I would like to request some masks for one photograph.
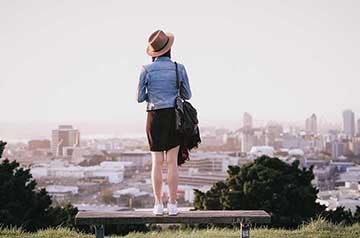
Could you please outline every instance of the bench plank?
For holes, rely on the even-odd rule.
[[[261,224],[270,223],[270,215],[266,212],[262,210],[213,210],[209,211],[182,211],[176,216],[167,216],[169,215],[159,216],[153,215],[151,211],[130,211],[108,212],[79,212],[76,216],[76,224],[83,225],[94,225],[117,224],[150,224],[173,223],[188,223],[186,224],[195,223],[201,224],[212,223],[238,223],[245,218],[250,223],[256,223]]]

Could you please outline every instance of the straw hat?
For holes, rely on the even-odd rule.
[[[148,45],[146,50],[147,54],[153,57],[157,57],[164,54],[165,53],[170,49],[173,44],[174,40],[174,35],[171,33],[165,33],[161,30],[158,30],[151,34],[151,35],[148,40]]]

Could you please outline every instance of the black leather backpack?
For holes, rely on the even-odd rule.
[[[181,138],[181,142],[179,151],[178,156],[178,165],[182,164],[187,160],[189,160],[189,150],[197,147],[201,143],[200,132],[198,125],[199,121],[197,115],[197,110],[192,106],[190,102],[186,101],[181,95],[181,83],[179,79],[178,70],[178,66],[175,61],[176,73],[176,83],[178,91],[178,95],[177,95],[175,104],[176,120],[176,129]]]

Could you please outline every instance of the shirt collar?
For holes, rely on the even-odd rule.
[[[170,57],[166,56],[161,56],[159,57],[158,57],[154,60],[157,61],[171,61]]]

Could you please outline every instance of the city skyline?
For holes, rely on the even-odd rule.
[[[145,2],[140,9],[137,3],[126,1],[117,2],[79,1],[40,1],[32,2],[0,2],[0,27],[2,34],[0,41],[0,62],[3,66],[0,75],[0,99],[3,103],[0,123],[52,123],[56,124],[84,122],[121,125],[136,128],[140,133],[145,123],[145,105],[136,103],[135,96],[141,65],[151,62],[145,53],[146,41],[152,31],[159,28],[175,33],[173,58],[186,65],[193,94],[192,103],[198,108],[201,125],[236,125],[245,110],[258,120],[293,121],[302,122],[304,118],[315,112],[319,119],[334,123],[341,123],[340,111],[350,108],[356,113],[360,113],[357,90],[360,86],[358,66],[360,51],[360,17],[358,13],[360,2],[348,1],[306,1],[287,3],[280,1],[238,1],[199,1],[195,2],[185,1],[178,6],[179,10],[170,14],[164,1]]]
[[[59,126],[64,125],[71,124],[75,125],[80,130],[84,137],[88,139],[93,138],[136,138],[145,137],[144,129],[144,125],[140,125],[132,124],[129,128],[129,125],[124,126],[120,123],[112,123],[114,124],[103,123],[71,122],[49,123],[43,123],[39,122],[31,123],[4,123],[0,124],[0,134],[8,140],[14,142],[27,141],[33,139],[44,139],[52,137],[52,131]],[[235,131],[243,127],[251,128],[252,127],[264,128],[268,125],[274,124],[278,124],[284,127],[284,129],[294,129],[294,127],[302,130],[305,132],[309,132],[316,134],[319,132],[326,133],[330,130],[336,130],[341,133],[348,134],[347,129],[345,129],[345,124],[349,120],[344,118],[344,113],[350,113],[355,119],[355,114],[351,109],[346,109],[341,112],[342,119],[334,123],[322,120],[322,118],[319,120],[316,113],[312,113],[310,117],[303,118],[303,121],[289,122],[291,121],[260,120],[248,112],[244,112],[242,117],[233,124],[219,125],[209,124],[205,124],[200,127],[201,130],[205,128],[205,130],[209,128],[226,129],[231,131]],[[360,118],[354,121],[353,128],[353,135],[360,134]]]

